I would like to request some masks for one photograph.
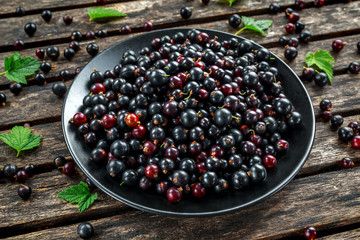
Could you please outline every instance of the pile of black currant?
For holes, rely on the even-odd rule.
[[[119,65],[103,73],[95,69],[89,79],[90,93],[84,97],[81,112],[76,113],[70,120],[91,150],[90,161],[106,168],[107,174],[123,185],[156,192],[166,196],[170,202],[178,202],[184,194],[199,197],[212,193],[221,194],[231,189],[244,189],[263,182],[267,177],[267,171],[276,165],[277,159],[289,149],[289,143],[283,138],[292,129],[301,126],[302,118],[285,95],[280,81],[281,77],[277,69],[271,66],[272,56],[266,48],[255,49],[252,41],[233,38],[220,42],[216,37],[211,39],[207,33],[192,29],[185,34],[178,32],[171,37],[166,35],[152,40],[148,47],[142,48],[137,54],[130,49],[125,52]]]

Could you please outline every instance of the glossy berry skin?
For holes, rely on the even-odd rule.
[[[3,169],[3,173],[6,178],[13,180],[16,173],[17,173],[18,169],[16,165],[12,164],[6,164]]]
[[[43,59],[45,55],[45,50],[42,48],[38,48],[35,53],[36,55],[39,59]]]
[[[305,3],[306,5],[305,0],[295,0],[295,5],[299,10],[300,8],[300,10],[305,8]]]
[[[286,8],[284,12],[285,12],[285,17],[288,18],[290,14],[294,12],[295,11],[291,8]]]
[[[153,24],[150,22],[148,21],[144,23],[143,28],[145,31],[149,31],[153,30]]]
[[[135,126],[132,130],[132,134],[134,138],[138,138],[139,139],[143,138],[143,137],[146,133],[146,128],[142,125],[137,125],[139,126]]]
[[[68,162],[66,163],[65,163],[62,170],[65,175],[70,175],[74,172],[75,168],[75,166],[73,162]]]
[[[67,90],[67,87],[65,83],[63,82],[56,82],[58,83],[53,84],[52,89],[53,93],[59,97],[63,97],[65,94]]]
[[[116,124],[116,117],[110,114],[105,114],[102,118],[100,122],[103,127],[107,129],[114,127]]]
[[[106,30],[99,30],[96,34],[96,36],[100,38],[104,38],[108,36],[108,34]]]
[[[172,203],[176,203],[180,201],[182,196],[182,192],[175,187],[170,187],[167,191],[166,195],[168,200]]]
[[[130,113],[126,115],[125,119],[124,119],[126,124],[128,124],[126,125],[130,127],[134,127],[138,124],[139,120],[138,116],[137,115],[133,113]]]
[[[19,16],[24,16],[25,14],[25,9],[22,7],[17,7],[16,10],[16,15]]]
[[[180,9],[180,14],[183,19],[189,19],[191,17],[192,13],[192,12],[191,8],[188,7],[184,7]]]
[[[88,222],[84,222],[79,225],[77,229],[77,232],[80,238],[84,239],[88,239],[92,237],[94,234],[94,230],[93,226],[89,223]]]
[[[10,92],[11,92],[16,95],[20,93],[22,90],[22,86],[21,84],[16,82],[12,82],[9,86],[9,88]]]
[[[316,229],[314,227],[308,226],[310,227],[306,227],[303,233],[304,237],[309,240],[315,240],[315,239],[317,235]]]
[[[81,32],[79,31],[75,31],[73,32],[72,32],[71,36],[71,40],[80,41],[81,41],[83,36]]]
[[[234,28],[236,28],[240,25],[242,21],[241,17],[238,14],[234,14],[229,18],[229,22],[228,20],[230,26]]]
[[[282,46],[284,46],[288,45],[288,41],[289,41],[287,37],[283,36],[282,35],[279,39],[279,44]]]
[[[293,23],[287,23],[285,26],[285,28],[286,32],[290,34],[294,32],[295,31],[295,27]]]
[[[310,67],[305,67],[307,68],[304,68],[302,73],[302,77],[309,82],[311,82],[314,78],[315,74],[315,70],[314,69]]]
[[[145,167],[145,174],[148,178],[153,179],[154,179],[158,178],[160,170],[158,166],[154,164],[150,164]]]
[[[360,71],[360,63],[358,62],[353,62],[349,64],[348,69],[350,73],[354,74],[358,74]]]
[[[332,117],[332,112],[330,111],[326,111],[328,110],[324,111],[321,115],[321,117],[325,122],[330,120]]]
[[[99,50],[99,48],[97,44],[95,43],[91,43],[87,45],[86,49],[89,55],[90,54],[92,56],[96,56],[98,54]]]
[[[338,39],[339,40],[335,40],[333,41],[331,46],[332,46],[333,51],[338,52],[340,52],[343,48],[345,44],[344,45],[343,41]]]
[[[343,121],[344,121],[342,116],[340,115],[333,115],[331,119],[331,126],[335,129],[339,128],[343,123]]]
[[[74,56],[75,54],[75,50],[72,48],[66,48],[64,51],[64,56],[67,60],[71,60]]]
[[[6,104],[6,95],[4,93],[0,93],[0,106],[5,106]]]
[[[90,40],[95,39],[96,35],[95,32],[91,31],[88,31],[85,35],[86,39]]]
[[[67,14],[63,16],[63,20],[66,25],[70,25],[72,23],[73,19],[73,17],[69,14]]]
[[[280,5],[277,3],[271,3],[269,6],[269,11],[271,14],[275,14],[279,12],[280,10]]]
[[[28,23],[24,26],[24,30],[29,36],[33,36],[35,33],[37,29],[36,25],[33,23]]]
[[[309,43],[311,39],[312,35],[311,35],[310,31],[307,30],[303,30],[300,35],[299,38],[302,42],[307,43]]]
[[[60,54],[58,47],[54,46],[50,46],[52,47],[48,47],[46,50],[46,53],[47,57],[51,58],[49,59],[56,61]]]
[[[354,162],[348,157],[344,157],[341,161],[340,163],[342,167],[348,169],[346,168],[350,168],[354,166]]]
[[[351,145],[353,149],[360,149],[360,136],[358,135],[356,136],[355,136],[352,138]]]
[[[85,114],[81,112],[79,112],[75,114],[72,119],[69,120],[72,121],[75,126],[79,126],[85,123],[86,123],[87,119]]]
[[[121,33],[126,34],[130,34],[132,31],[131,27],[129,25],[125,25],[121,27]]]
[[[271,168],[275,166],[276,164],[276,159],[273,155],[267,154],[269,155],[265,155],[263,158],[263,162],[264,164],[267,168]]]
[[[18,39],[14,41],[13,45],[15,50],[22,50],[24,48],[25,44],[23,40],[19,39]]]
[[[28,175],[24,170],[20,170],[16,173],[15,177],[18,182],[24,182],[28,179]]]
[[[314,6],[321,7],[325,5],[325,0],[315,0],[314,4],[316,5]]]
[[[331,101],[327,99],[323,99],[322,101],[321,99],[320,106],[319,104],[321,111],[330,111],[332,107],[332,105]]]
[[[339,139],[346,143],[350,141],[354,136],[354,132],[351,128],[347,127],[340,127],[338,131],[338,135]]]
[[[20,185],[17,191],[19,196],[23,199],[26,200],[29,198],[32,192],[32,190],[30,186],[26,185]]]
[[[35,168],[35,165],[34,165],[30,163],[26,163],[25,167],[24,165],[24,170],[27,174],[29,178],[30,177],[34,174],[36,166]]]
[[[48,73],[52,68],[52,66],[50,62],[44,62],[46,61],[42,62],[40,66],[40,70],[44,72],[44,73]]]
[[[296,21],[297,23],[300,18],[300,15],[298,13],[294,12],[289,15],[289,19],[290,23],[296,24]]]
[[[303,22],[299,21],[298,20],[295,24],[295,32],[297,33],[301,33],[305,28],[305,24]]]
[[[329,83],[329,81],[328,76],[323,72],[319,72],[321,73],[317,73],[314,78],[314,81],[317,86],[322,87]]]
[[[58,168],[63,167],[66,162],[65,158],[62,156],[58,156],[56,157],[55,157],[53,161],[54,163],[55,168],[60,169]]]
[[[288,42],[288,45],[294,47],[298,47],[299,44],[299,40],[297,38],[293,37],[291,37]]]
[[[250,178],[251,182],[255,183],[256,184],[266,180],[267,176],[267,174],[266,170],[262,165],[258,164],[254,164],[254,165],[250,167],[248,174]]]
[[[296,48],[294,47],[287,47],[285,50],[284,55],[286,59],[290,61],[294,60],[297,56],[298,53]]]
[[[49,10],[43,10],[41,13],[41,17],[47,22],[49,22],[51,20],[52,16],[52,12]]]
[[[198,182],[193,185],[192,186],[192,195],[197,198],[202,198],[206,193],[206,189],[201,185],[202,184]]]

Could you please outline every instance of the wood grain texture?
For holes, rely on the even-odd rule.
[[[253,1],[247,0],[235,5],[230,8],[227,4],[216,1],[211,1],[208,6],[205,6],[198,1],[189,1],[186,5],[193,8],[192,18],[188,20],[181,20],[178,10],[185,5],[182,1],[173,0],[160,2],[159,1],[141,0],[108,5],[109,8],[113,8],[128,14],[128,17],[103,24],[99,24],[95,22],[90,22],[85,8],[71,10],[53,13],[53,20],[49,23],[45,23],[40,16],[25,16],[21,18],[16,18],[0,19],[0,29],[5,29],[10,24],[14,26],[13,32],[4,32],[3,36],[0,40],[0,51],[10,51],[14,40],[19,38],[24,40],[30,47],[36,43],[36,45],[46,44],[50,37],[52,42],[61,39],[65,40],[71,35],[72,31],[80,31],[85,34],[87,31],[92,30],[106,29],[111,34],[119,34],[121,25],[128,24],[133,28],[141,29],[145,21],[151,21],[157,28],[172,27],[180,25],[203,23],[218,20],[223,20],[228,19],[231,14],[238,13],[241,15],[251,15],[268,12],[268,4],[272,1]],[[355,1],[350,3],[341,3],[320,8],[312,8],[304,9],[301,13],[308,28],[311,30],[311,25],[317,25],[323,27],[320,32],[314,31],[315,34],[324,33],[328,33],[333,26],[330,21],[338,21],[336,31],[341,31],[360,28],[360,18],[357,13],[360,6],[360,2]],[[274,16],[264,15],[260,18],[265,17],[276,20],[279,25],[274,24],[269,31],[277,31],[281,25],[281,32],[284,32],[283,26],[287,22],[282,12]],[[30,39],[23,30],[23,26],[28,22],[32,22],[36,24],[39,30]],[[73,24],[66,26],[63,22],[62,18],[66,12],[70,14],[74,17]],[[315,21],[311,20],[306,20],[306,16],[312,16]],[[284,5],[284,1],[277,1],[282,3]],[[288,0],[286,2],[294,2]]]
[[[355,240],[360,239],[360,228],[349,231],[343,232],[336,234],[331,235],[323,237],[317,238],[319,240],[332,240],[345,239],[349,240],[353,239]]]
[[[329,227],[341,226],[360,222],[360,216],[357,212],[360,189],[357,183],[360,179],[360,168],[349,169],[318,175],[311,177],[294,180],[281,191],[264,201],[248,208],[224,215],[206,218],[178,218],[155,215],[134,210],[114,216],[90,221],[94,226],[96,234],[94,239],[107,239],[111,238],[132,239],[179,239],[240,239],[279,239],[283,237],[292,237],[301,236],[303,229],[309,225],[313,225],[320,231]],[[29,204],[36,206],[41,198],[36,194],[43,197],[42,201],[50,197],[51,207],[49,211],[45,207],[40,216],[47,216],[47,220],[44,220],[23,224],[29,226],[33,224],[40,225],[44,221],[48,223],[52,222],[52,218],[63,221],[61,216],[70,214],[76,219],[79,215],[74,207],[63,203],[56,199],[53,192],[62,188],[60,187],[48,193],[35,193]],[[69,225],[64,222],[65,226],[17,236],[11,239],[37,239],[52,235],[52,239],[73,239],[77,237],[76,230],[78,223]],[[14,210],[10,212],[4,212],[9,217],[12,224],[8,229],[21,229],[21,219],[40,215],[36,212],[32,212],[34,208],[29,209],[26,216],[19,216],[19,212],[15,210],[18,204],[13,203],[6,211]],[[107,199],[94,205],[91,209],[84,212],[90,215],[100,213],[105,209],[111,208],[115,209],[122,206],[114,201]],[[8,224],[5,220],[1,220],[1,229]],[[64,184],[60,177],[58,185]],[[6,192],[7,196],[14,194]]]

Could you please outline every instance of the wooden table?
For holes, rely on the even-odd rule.
[[[301,76],[306,54],[320,49],[331,50],[332,40],[341,39],[349,44],[339,53],[331,52],[335,60],[333,85],[320,88],[311,83],[304,82],[312,100],[317,118],[315,143],[309,158],[299,173],[283,190],[262,202],[243,210],[220,216],[204,218],[177,218],[160,216],[139,211],[114,200],[99,190],[99,200],[90,208],[79,215],[76,205],[70,205],[56,196],[60,191],[86,178],[79,170],[70,178],[53,168],[53,159],[60,154],[71,160],[63,138],[60,119],[63,100],[54,95],[51,90],[53,83],[60,81],[59,72],[68,68],[74,78],[76,67],[82,67],[91,59],[85,49],[89,41],[81,41],[82,49],[71,62],[61,56],[58,61],[52,62],[56,69],[47,74],[47,85],[37,86],[31,78],[17,97],[9,92],[9,82],[4,76],[0,76],[0,90],[9,98],[6,106],[0,108],[0,133],[8,133],[12,126],[30,124],[33,133],[42,135],[42,144],[36,149],[22,153],[17,159],[15,151],[1,141],[0,146],[0,168],[7,163],[13,163],[22,168],[26,162],[37,164],[36,174],[26,181],[35,191],[27,202],[17,196],[18,183],[0,179],[0,237],[12,239],[78,239],[76,229],[80,222],[90,221],[95,229],[95,239],[191,239],[303,239],[302,232],[307,225],[316,227],[320,239],[360,239],[360,167],[360,152],[352,149],[337,138],[337,133],[331,130],[330,125],[320,120],[319,98],[329,98],[333,104],[333,113],[344,115],[344,125],[352,121],[360,121],[360,76],[347,73],[347,65],[353,61],[360,61],[360,55],[356,49],[356,44],[360,39],[360,1],[327,0],[323,8],[314,7],[313,1],[308,0],[305,8],[300,13],[301,19],[314,36],[310,44],[300,44],[298,57],[288,64]],[[75,29],[85,33],[89,30],[107,29],[110,37],[94,40],[102,50],[122,40],[142,32],[142,26],[145,21],[152,21],[156,29],[187,26],[215,29],[233,33],[237,31],[228,25],[228,18],[234,13],[253,17],[257,19],[272,19],[273,23],[265,38],[249,31],[240,34],[261,44],[283,58],[284,48],[278,44],[279,37],[285,34],[284,26],[287,22],[283,12],[272,16],[267,12],[270,2],[278,2],[282,8],[293,7],[293,0],[281,1],[238,0],[232,7],[214,0],[206,7],[200,1],[158,0],[109,0],[107,7],[115,8],[128,14],[127,18],[103,24],[90,23],[85,9],[96,5],[94,0],[74,1],[70,0],[56,1],[39,0],[35,1],[1,1],[0,16],[0,66],[4,66],[2,61],[14,52],[12,46],[13,40],[20,38],[26,42],[25,49],[19,52],[24,56],[35,56],[35,48],[56,45],[62,50],[68,45],[70,35]],[[38,29],[34,37],[28,38],[22,28],[28,22],[36,22]],[[179,9],[184,5],[193,7],[193,14],[190,20],[180,20]],[[346,156],[351,157],[355,163],[355,168],[343,170],[339,161]],[[45,9],[53,10],[53,17],[49,24],[40,18],[40,12]],[[133,28],[133,35],[120,35],[119,28],[127,23]],[[71,25],[65,26],[61,17],[66,13],[71,13],[75,19]],[[20,5],[26,9],[26,16],[15,17],[15,8]],[[65,83],[71,85],[71,80]]]

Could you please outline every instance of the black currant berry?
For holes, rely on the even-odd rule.
[[[97,44],[95,43],[91,43],[89,44],[88,44],[86,49],[88,53],[92,56],[96,56],[98,54],[99,50],[99,48]]]
[[[49,59],[56,61],[60,54],[58,47],[54,46],[50,46],[52,47],[48,47],[46,50],[46,53],[47,57],[51,58]]]
[[[72,48],[66,48],[64,51],[64,57],[68,60],[72,59],[74,57],[75,53],[74,49]]]
[[[32,192],[32,190],[30,186],[26,185],[20,185],[18,189],[18,194],[22,199],[27,200],[30,196]]]
[[[67,90],[67,87],[64,82],[58,82],[54,84],[53,83],[52,89],[53,93],[59,97],[63,97],[65,94]]]
[[[229,22],[228,20],[230,26],[234,28],[236,28],[240,25],[242,21],[241,17],[238,14],[234,14],[229,18]]]
[[[180,14],[183,19],[189,19],[191,17],[192,13],[192,9],[188,7],[184,7],[180,9]]]
[[[37,29],[36,25],[33,23],[27,23],[24,27],[24,31],[30,36],[34,35]]]
[[[16,95],[19,94],[22,90],[22,86],[21,84],[16,82],[12,82],[9,87],[10,92],[11,92]]]
[[[88,222],[84,222],[79,225],[77,229],[77,232],[80,238],[84,239],[88,239],[92,237],[94,234],[94,230],[93,226],[89,223]]]
[[[47,22],[49,22],[51,20],[52,16],[52,12],[49,10],[43,10],[41,13],[41,17]]]

